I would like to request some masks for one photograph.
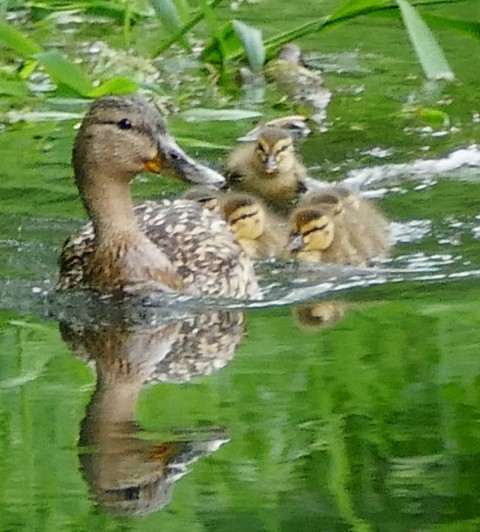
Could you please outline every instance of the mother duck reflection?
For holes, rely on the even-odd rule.
[[[60,260],[60,278],[57,288],[61,290],[73,288],[93,288],[104,293],[159,289],[243,298],[257,296],[259,291],[252,265],[223,220],[193,202],[182,200],[161,203],[147,202],[134,208],[129,185],[137,174],[145,170],[175,176],[194,183],[217,186],[223,183],[223,177],[188,157],[168,133],[163,119],[157,109],[139,97],[125,97],[111,96],[95,101],[85,116],[76,139],[73,154],[73,164],[77,186],[91,222],[65,243]]]

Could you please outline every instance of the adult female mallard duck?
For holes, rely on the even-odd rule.
[[[263,202],[251,195],[242,193],[228,193],[221,195],[218,199],[221,214],[229,224],[233,233],[249,257],[258,260],[276,257],[284,257],[286,253],[286,247],[288,238],[286,225],[281,223],[280,219],[268,210]]]
[[[155,289],[237,297],[257,297],[259,289],[250,259],[245,254],[224,221],[214,214],[189,201],[146,202],[134,208],[129,185],[137,174],[145,170],[174,176],[196,183],[218,186],[225,180],[219,174],[189,158],[168,133],[165,122],[156,108],[137,96],[109,96],[98,100],[92,104],[83,121],[76,138],[73,153],[75,179],[84,205],[91,219],[90,223],[66,241],[60,259],[60,277],[57,288],[61,290],[73,288],[92,288],[104,293],[111,293]]]
[[[256,142],[244,143],[235,148],[232,152],[227,163],[228,180],[232,189],[247,192],[259,196],[270,206],[280,213],[284,214],[289,213],[301,193],[307,190],[305,183],[307,175],[306,169],[296,156],[292,136],[282,128],[267,126],[260,133]]]

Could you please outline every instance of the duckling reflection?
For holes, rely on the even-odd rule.
[[[202,375],[207,375],[222,367],[232,359],[244,332],[243,314],[236,312],[212,312],[153,328],[143,327],[127,328],[121,325],[99,328],[61,323],[60,327],[63,338],[76,355],[83,360],[94,365],[97,375],[96,387],[81,425],[79,442],[82,471],[95,499],[107,512],[122,515],[142,515],[164,508],[170,501],[174,484],[189,471],[187,467],[202,457],[211,454],[228,441],[225,430],[217,427],[199,434],[184,432],[165,441],[148,441],[138,436],[139,428],[135,421],[138,398],[143,386],[159,382],[185,382]]]
[[[326,301],[322,302],[300,305],[296,306],[292,310],[293,319],[298,328],[307,331],[315,331],[333,326],[344,318],[348,308],[346,303],[341,301]]]

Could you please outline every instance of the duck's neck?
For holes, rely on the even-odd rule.
[[[110,240],[112,235],[131,234],[139,231],[134,212],[134,207],[129,184],[128,179],[120,180],[106,176],[101,179],[91,177],[87,175],[82,178],[81,194],[84,204],[91,218],[94,225],[96,237],[98,241]]]

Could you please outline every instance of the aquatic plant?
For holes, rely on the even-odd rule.
[[[142,84],[127,76],[109,76],[104,80],[95,80],[86,70],[57,49],[45,49],[39,44],[40,38],[30,37],[32,33],[45,33],[52,21],[77,14],[80,18],[102,17],[107,19],[122,37],[120,45],[147,59],[157,57],[176,44],[190,52],[195,38],[203,38],[202,63],[219,71],[218,81],[224,82],[230,71],[246,59],[253,71],[260,71],[266,59],[272,57],[285,43],[344,24],[363,16],[376,16],[401,18],[426,78],[453,80],[454,75],[437,40],[427,25],[451,29],[476,38],[480,37],[480,23],[441,16],[434,11],[435,7],[451,4],[452,0],[409,1],[405,0],[344,0],[328,15],[263,40],[260,29],[234,19],[222,23],[219,16],[221,7],[225,11],[222,0],[198,0],[195,10],[184,0],[134,0],[111,2],[97,0],[69,3],[55,1],[45,2],[34,0],[30,2],[16,2],[9,12],[3,9],[4,20],[0,22],[0,45],[9,50],[13,57],[22,61],[17,68],[4,68],[4,75],[0,83],[0,94],[12,96],[25,96],[31,91],[27,81],[40,66],[56,86],[51,89],[60,96],[96,98],[105,94],[135,92]],[[134,28],[147,23],[154,25],[160,37],[147,45],[141,42]],[[29,30],[19,29],[23,25],[7,22],[6,18],[28,20]],[[198,30],[201,21],[206,23],[208,35],[205,41],[205,29]],[[471,2],[476,0],[457,0],[455,4]]]

